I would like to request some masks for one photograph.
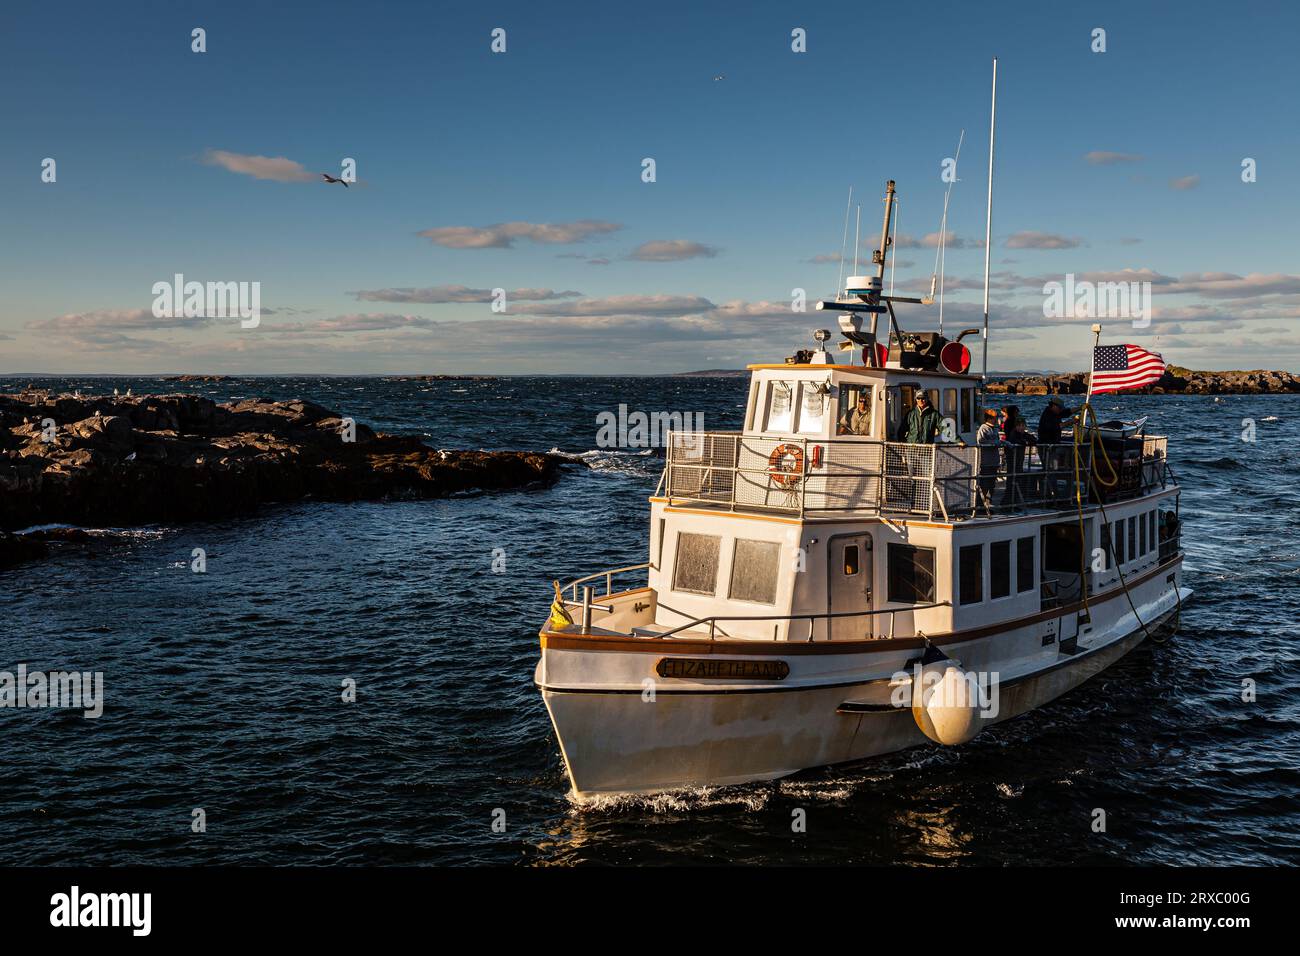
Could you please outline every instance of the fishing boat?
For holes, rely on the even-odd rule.
[[[558,584],[535,673],[577,799],[774,780],[810,768],[855,762],[929,742],[958,747],[994,724],[1025,714],[1078,687],[1148,639],[1167,638],[1192,592],[1183,585],[1178,483],[1168,460],[1167,438],[1128,428],[1099,427],[1086,401],[1067,440],[1035,447],[980,440],[982,383],[963,338],[902,329],[895,307],[930,303],[884,293],[895,188],[890,181],[875,274],[849,277],[841,294],[818,307],[838,316],[843,364],[828,349],[831,330],[817,330],[814,345],[781,361],[752,364],[743,427],[735,432],[685,431],[670,433],[660,485],[650,499],[647,561]],[[908,425],[938,419],[932,435],[908,435]],[[987,368],[987,290],[983,346]]]

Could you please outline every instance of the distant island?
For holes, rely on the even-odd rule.
[[[1170,364],[1161,378],[1150,386],[1130,391],[1143,394],[1273,394],[1300,393],[1300,376],[1284,371],[1255,370],[1247,371],[1197,371]],[[1025,395],[1070,394],[1087,394],[1088,372],[1067,373],[991,378],[986,387],[986,392]]]
[[[1151,386],[1130,391],[1145,394],[1276,394],[1300,393],[1300,377],[1290,372],[1265,370],[1235,371],[1199,371],[1171,365],[1166,370],[1162,378]],[[1027,395],[1074,394],[1084,395],[1087,391],[1088,372],[1047,373],[1007,374],[991,373],[985,390],[990,393]],[[747,376],[747,370],[712,369],[678,373],[674,377],[729,378]]]

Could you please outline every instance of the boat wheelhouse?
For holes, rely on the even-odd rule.
[[[574,791],[579,797],[769,780],[808,768],[860,760],[931,740],[956,746],[986,727],[1036,708],[1079,685],[1146,639],[1172,627],[1190,591],[1182,587],[1177,483],[1167,460],[1167,439],[1083,419],[1064,443],[1032,447],[981,433],[980,378],[970,374],[966,348],[935,333],[909,334],[898,327],[891,297],[881,294],[884,255],[877,253],[878,276],[850,278],[844,296],[824,306],[844,311],[840,328],[861,364],[837,364],[824,348],[798,352],[784,363],[752,365],[744,424],[738,432],[672,432],[662,477],[650,504],[649,551],[645,564],[603,571],[569,583],[542,632],[536,679],[550,713]],[[940,420],[918,440],[908,416],[923,396]],[[890,315],[889,348],[876,343],[875,316]]]

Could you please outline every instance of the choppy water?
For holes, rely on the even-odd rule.
[[[113,546],[69,553],[0,576],[0,668],[103,670],[108,702],[98,721],[64,711],[0,710],[5,781],[0,786],[0,864],[499,863],[1255,863],[1300,861],[1300,452],[1300,397],[1129,397],[1099,401],[1101,415],[1151,414],[1153,431],[1170,434],[1173,463],[1183,482],[1187,583],[1198,592],[1176,641],[1144,648],[1050,707],[991,730],[960,750],[923,747],[847,770],[815,771],[778,783],[619,801],[581,811],[570,802],[556,742],[531,678],[551,580],[644,560],[647,510],[661,461],[657,454],[595,450],[596,412],[606,410],[703,412],[707,428],[737,427],[746,388],[742,379],[516,379],[488,382],[387,382],[375,379],[282,378],[179,385],[144,379],[44,381],[64,390],[200,391],[220,400],[238,396],[308,397],[382,429],[422,433],[434,446],[548,449],[587,454],[592,470],[571,472],[553,488],[446,501],[278,506],[239,521],[139,531]],[[192,548],[207,549],[207,574],[189,571]],[[1090,832],[1093,808],[1107,811],[1108,833]],[[342,679],[357,680],[357,703],[340,702]],[[191,833],[192,809],[206,810],[207,833]],[[807,833],[791,833],[792,810],[807,811]],[[1258,682],[1257,703],[1240,701],[1245,677]],[[506,573],[492,573],[493,549],[505,549]],[[1241,441],[1245,418],[1256,421],[1257,442]],[[1042,400],[1023,399],[1020,406],[1035,422]],[[491,829],[495,809],[505,810],[505,833]]]

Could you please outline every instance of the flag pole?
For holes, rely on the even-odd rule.
[[[1090,367],[1088,375],[1087,391],[1084,402],[1085,408],[1089,407],[1091,397],[1093,389],[1093,378],[1095,371],[1095,365],[1096,359],[1095,350],[1099,345],[1099,341],[1102,328],[1101,324],[1092,324],[1091,329],[1094,336],[1094,343],[1093,350],[1090,356]],[[1086,425],[1086,420],[1080,424]]]

